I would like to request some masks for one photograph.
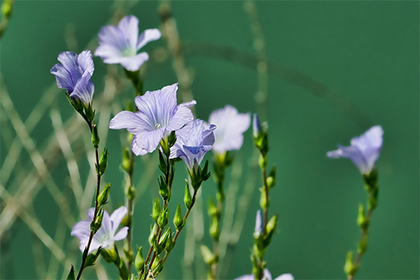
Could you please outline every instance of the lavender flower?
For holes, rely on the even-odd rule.
[[[144,155],[154,151],[163,137],[167,137],[170,132],[178,130],[191,120],[193,120],[193,116],[190,107],[196,104],[194,100],[190,102],[184,103],[177,106],[176,93],[178,86],[176,83],[156,91],[148,91],[142,96],[137,96],[134,100],[139,111],[135,113],[128,111],[123,111],[119,113],[110,121],[109,129],[127,129],[130,133],[134,134],[132,141],[132,151],[137,155]]]
[[[327,156],[331,158],[338,158],[342,157],[349,158],[357,166],[361,173],[366,175],[370,173],[374,167],[375,163],[379,156],[383,142],[382,135],[383,135],[383,131],[382,127],[378,125],[371,128],[359,137],[351,138],[351,146],[345,147],[339,145],[337,150],[328,152]]]
[[[104,248],[108,248],[113,247],[114,241],[118,241],[124,239],[127,235],[128,231],[128,227],[124,227],[116,234],[117,229],[123,218],[127,213],[127,209],[123,206],[114,211],[110,217],[108,213],[109,212],[105,211],[104,212],[103,218],[101,226],[98,230],[93,237],[91,245],[88,253],[91,253],[100,247]],[[90,224],[93,218],[94,212],[94,208],[90,208],[87,213],[89,220],[83,220],[76,223],[73,228],[70,235],[75,236],[80,239],[79,249],[83,252],[86,247],[87,246],[90,234]]]
[[[51,69],[50,73],[56,76],[57,86],[62,89],[65,89],[70,97],[80,100],[87,105],[87,104],[91,103],[94,92],[94,86],[90,79],[92,77],[94,70],[94,66],[91,54],[89,50],[85,50],[78,55],[73,52],[66,51],[59,54],[57,59],[62,63],[55,64]]]
[[[227,151],[234,150],[239,150],[243,143],[243,133],[249,128],[250,124],[250,114],[248,113],[244,114],[238,113],[237,109],[232,106],[228,105],[223,108],[213,111],[210,115],[209,119],[209,123],[215,124],[218,128],[214,131],[215,141],[213,147],[213,151],[218,154],[223,154]]]
[[[206,125],[202,120],[197,119],[190,122],[184,127],[180,130],[176,132],[177,140],[175,144],[171,149],[171,154],[170,158],[180,158],[184,161],[187,166],[188,170],[193,170],[194,166],[198,166],[201,162],[207,152],[210,151],[215,140],[213,131],[217,128],[212,123],[207,130]]]
[[[138,20],[135,16],[129,15],[131,16],[126,16],[120,20],[118,26],[109,25],[102,27],[99,33],[99,45],[95,52],[95,56],[101,57],[106,64],[121,64],[127,71],[136,71],[140,69],[141,65],[149,59],[148,53],[144,52],[137,54],[137,52],[150,41],[158,40],[161,36],[159,29],[148,29],[138,36]]]
[[[273,279],[276,280],[294,280],[294,277],[291,275],[293,274],[283,274]],[[234,279],[237,280],[255,280],[255,276],[252,274],[248,274],[250,275],[244,275]],[[272,280],[272,276],[268,269],[264,269],[264,274],[262,280]]]

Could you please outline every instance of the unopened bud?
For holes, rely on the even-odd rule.
[[[92,130],[91,141],[93,145],[94,149],[98,149],[100,141],[100,139],[98,135],[97,126],[95,123],[92,126]]]
[[[160,203],[158,198],[156,198],[153,203],[152,214],[152,219],[156,222],[161,212]]]
[[[109,192],[111,187],[111,184],[109,183],[107,183],[105,187],[99,195],[98,198],[98,205],[101,206],[105,205],[108,201]]]
[[[138,272],[140,272],[143,268],[144,264],[144,260],[142,252],[142,246],[140,246],[137,253],[135,260],[135,266]]]
[[[181,206],[182,205],[178,204],[173,221],[174,224],[176,229],[178,230],[182,229],[183,225],[183,219],[181,210]]]
[[[99,163],[99,167],[98,169],[99,175],[103,175],[107,167],[107,159],[108,153],[107,149],[104,149],[101,156]]]
[[[187,182],[186,184],[184,198],[184,202],[187,209],[190,209],[192,206],[192,199],[190,191],[188,184]]]
[[[164,208],[159,217],[158,218],[157,222],[160,227],[163,228],[167,225],[169,216],[169,210],[168,208]]]
[[[203,245],[200,246],[201,250],[204,260],[208,265],[212,265],[212,264],[216,263],[217,259],[217,256],[214,255],[207,246]]]

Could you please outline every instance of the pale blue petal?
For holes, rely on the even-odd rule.
[[[112,226],[110,229],[113,235],[116,231],[122,220],[127,213],[127,208],[123,206],[121,206],[112,213],[110,219]]]
[[[168,126],[167,127],[167,131],[173,131],[177,130],[181,128],[187,123],[193,120],[194,118],[193,114],[189,108],[190,107],[196,104],[195,100],[192,101],[187,103],[184,103],[179,105],[175,114],[172,118]]]
[[[107,211],[105,209],[104,211],[103,218],[100,229],[98,230],[94,236],[96,238],[99,240],[104,240],[102,239],[109,237],[112,233],[113,235],[112,228],[112,222]],[[98,215],[99,217],[99,213],[98,211]]]
[[[112,118],[109,124],[109,128],[112,129],[126,129],[131,133],[135,134],[139,133],[145,129],[148,129],[149,126],[138,116],[138,114],[128,111],[122,111],[117,114],[114,118]]]
[[[73,98],[76,98],[83,101],[86,105],[87,104],[91,103],[94,92],[94,86],[90,79],[91,77],[90,73],[86,72],[85,72],[82,77],[78,80],[74,88],[73,92],[72,92],[68,95]]]
[[[145,155],[149,152],[148,151],[141,147],[137,144],[138,140],[138,136],[136,135],[134,135],[131,143],[131,147],[133,152],[136,156],[140,156]]]
[[[123,239],[126,238],[126,237],[128,233],[129,228],[128,227],[124,227],[111,239],[114,241],[118,241]]]
[[[147,29],[139,36],[137,46],[137,51],[151,41],[153,41],[157,40],[161,38],[161,32],[157,29]]]
[[[85,50],[79,54],[77,58],[77,62],[81,69],[83,73],[87,71],[92,77],[94,70],[94,64],[92,59],[92,55],[90,51],[91,50]]]
[[[136,49],[137,45],[139,29],[138,31],[138,25],[139,21],[138,20],[135,16],[131,15],[128,16],[126,16],[121,19],[118,25],[118,27],[124,35],[127,41],[128,40],[127,44],[129,45],[131,49]]]
[[[121,57],[119,58],[119,62],[126,70],[131,71],[135,71],[139,70],[142,65],[149,59],[149,56],[145,51],[134,56]]]
[[[287,274],[283,274],[275,278],[274,280],[294,280],[294,278],[292,274],[288,273]]]
[[[261,212],[262,211],[258,210],[256,215],[255,228],[255,232],[254,232],[257,237],[262,234],[263,230],[263,228]]]
[[[148,152],[149,153],[153,152],[157,147],[164,134],[165,129],[161,127],[161,129],[150,131],[146,131],[141,133],[137,135],[135,135],[135,143],[137,147]],[[137,150],[136,151],[132,150],[135,154]],[[133,140],[134,142],[134,137]]]
[[[268,269],[264,269],[264,271],[263,280],[272,280],[272,276]]]
[[[120,63],[120,60],[122,56],[121,52],[116,46],[108,44],[100,44],[95,51],[94,55],[102,58],[104,63],[109,64],[115,64]]]
[[[64,89],[68,92],[72,92],[75,85],[68,70],[62,65],[60,64],[56,64],[51,68],[50,73],[56,76],[56,81],[58,88]]]
[[[128,40],[124,39],[124,35],[118,27],[110,25],[108,25],[101,28],[98,37],[99,35],[99,44],[102,45],[109,45],[113,46],[121,52],[125,50],[129,47]]]
[[[84,239],[88,239],[90,235],[90,221],[84,220],[77,222],[73,227],[71,233],[71,235],[76,237],[80,239],[80,240]]]
[[[255,278],[253,274],[248,274],[250,275],[244,275],[236,278],[233,280],[255,280]]]

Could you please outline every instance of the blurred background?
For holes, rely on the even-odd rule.
[[[378,124],[384,128],[384,144],[377,166],[379,174],[379,205],[372,217],[368,248],[355,279],[419,279],[419,3],[415,1],[174,1],[15,1],[12,14],[0,42],[1,128],[0,218],[1,244],[0,279],[63,279],[72,264],[78,269],[81,259],[77,238],[70,236],[71,227],[77,220],[86,219],[85,211],[91,206],[95,183],[92,151],[87,127],[71,107],[49,72],[60,51],[69,50],[78,53],[85,49],[96,50],[98,29],[107,24],[116,24],[123,15],[133,14],[139,18],[141,30],[158,27],[163,33],[163,38],[146,46],[150,59],[142,68],[145,90],[155,90],[175,82],[180,82],[179,103],[195,98],[197,117],[207,120],[211,112],[228,104],[235,106],[241,112],[257,112],[269,126],[269,167],[277,165],[277,185],[271,192],[270,214],[279,213],[277,231],[265,257],[273,277],[289,271],[298,279],[345,279],[343,267],[347,251],[355,249],[361,233],[356,223],[358,204],[365,204],[367,198],[359,171],[349,160],[326,159],[326,152],[335,149],[338,143],[348,145],[351,138]],[[250,253],[252,248],[255,213],[259,207],[260,176],[257,168],[250,129],[246,132],[243,150],[234,153],[236,162],[228,170],[226,212],[222,236],[221,278],[228,279],[251,273]],[[93,81],[95,85],[94,106],[97,111],[101,146],[109,149],[109,166],[103,181],[112,183],[111,202],[107,208],[108,212],[123,204],[124,177],[120,168],[122,143],[128,143],[124,131],[107,131],[108,122],[134,94],[119,65],[105,65],[100,58],[94,58],[95,70]],[[159,279],[204,279],[206,270],[199,249],[201,243],[211,246],[206,209],[207,197],[215,195],[216,184],[210,179],[202,187],[202,197]],[[156,154],[136,159],[134,180],[137,194],[134,216],[133,244],[148,249],[151,199],[159,194],[156,179]],[[84,278],[115,279],[119,275],[114,267],[100,260],[95,269],[87,268]],[[185,174],[184,165],[178,164],[173,201],[182,202]]]

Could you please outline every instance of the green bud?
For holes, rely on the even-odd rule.
[[[156,256],[153,262],[152,267],[152,271],[153,275],[157,275],[158,274],[162,271],[163,267],[163,264],[159,256],[160,255],[156,255]]]
[[[172,131],[169,136],[168,139],[168,143],[169,147],[172,147],[176,142],[176,136],[175,131]]]
[[[181,210],[181,206],[182,205],[178,204],[173,221],[173,222],[175,226],[176,230],[181,230],[183,226],[183,218]]]
[[[209,231],[210,234],[215,241],[217,241],[219,240],[220,232],[219,223],[217,217],[213,217],[211,221],[211,225]]]
[[[104,149],[101,156],[99,163],[99,167],[98,169],[99,175],[103,175],[107,167],[107,159],[108,153],[107,149]]]
[[[165,248],[167,252],[170,252],[173,248],[175,244],[174,243],[172,237],[172,233],[170,228],[168,228],[169,232],[169,234],[166,240],[166,244]]]
[[[276,177],[276,166],[273,166],[273,167],[270,172],[268,177],[267,178],[267,185],[270,190],[273,186],[274,188]]]
[[[188,184],[187,182],[186,184],[184,198],[184,202],[187,209],[191,209],[192,205],[192,199],[190,191]]]
[[[135,190],[133,186],[126,186],[125,193],[126,197],[129,199],[134,199],[135,195]]]
[[[157,237],[157,233],[158,227],[156,223],[155,223],[151,225],[151,228],[148,240],[149,242],[149,244],[153,244],[155,241]]]
[[[163,234],[160,238],[158,243],[157,246],[157,250],[156,250],[159,255],[165,248],[167,243],[167,239],[170,238],[171,238],[171,232],[170,228],[167,228]]]
[[[273,216],[272,217],[268,222],[266,228],[268,234],[272,232],[274,232],[274,231],[276,227],[278,218],[277,214]]]
[[[99,209],[98,212],[98,214],[94,220],[93,219],[90,225],[90,228],[93,233],[96,233],[99,229],[101,226],[102,221],[104,213],[105,212],[101,209]]]
[[[344,270],[347,275],[350,276],[354,276],[357,271],[357,266],[354,266],[353,261],[353,254],[350,250],[347,254],[346,261],[344,266]]]
[[[168,138],[163,137],[160,142],[160,144],[163,154],[167,157],[169,157],[170,153],[170,147],[168,142]]]
[[[71,268],[69,273],[67,277],[67,280],[74,280],[75,278],[75,274],[74,267],[75,266],[71,265]]]
[[[98,205],[101,206],[105,205],[108,201],[109,194],[111,186],[110,182],[109,184],[108,182],[105,187],[99,195],[98,198]]]
[[[163,228],[167,225],[169,216],[169,210],[170,209],[167,208],[163,209],[163,210],[158,218],[157,222],[160,227]]]
[[[261,154],[259,158],[259,165],[261,169],[265,169],[267,165],[267,160],[266,156],[265,156]]]
[[[157,220],[161,212],[160,203],[158,198],[156,198],[153,203],[152,213],[152,217],[155,222],[157,222]]]
[[[139,273],[140,273],[140,272],[143,268],[144,264],[144,260],[142,252],[142,246],[139,247],[135,260],[135,264],[134,262],[136,268]]]
[[[5,0],[2,5],[1,10],[2,13],[5,18],[9,18],[11,17],[12,9],[12,1],[10,0]],[[73,272],[74,275],[74,269],[72,266]]]
[[[130,173],[131,173],[132,169],[131,158],[131,154],[130,150],[126,147],[124,147],[123,152],[122,159],[122,163],[121,165],[125,172]]]
[[[167,185],[166,184],[165,180],[161,175],[158,180],[159,188],[159,193],[160,195],[165,201],[168,200],[169,196],[169,190]]]
[[[100,254],[102,249],[102,247],[99,247],[97,250],[90,254],[86,257],[86,260],[84,264],[84,268],[91,266],[92,266],[96,263],[95,262]]]
[[[263,210],[267,210],[269,207],[269,199],[267,195],[266,196],[266,191],[264,187],[261,187],[260,190],[260,205]]]
[[[369,221],[366,218],[364,213],[364,209],[363,205],[360,204],[359,207],[358,215],[357,219],[357,223],[362,230],[366,229],[369,225]]]
[[[95,112],[92,107],[92,104],[90,103],[88,104],[83,104],[84,106],[86,117],[90,122],[92,122],[94,118],[95,114]]]
[[[218,217],[219,215],[218,209],[217,208],[212,198],[210,197],[208,201],[208,215],[211,217]]]
[[[216,263],[218,258],[217,257],[217,256],[213,254],[207,246],[203,245],[200,246],[201,250],[204,260],[208,265],[212,265]]]
[[[98,149],[100,141],[100,140],[97,129],[97,125],[94,123],[92,126],[92,130],[91,141],[93,145],[94,149]]]

